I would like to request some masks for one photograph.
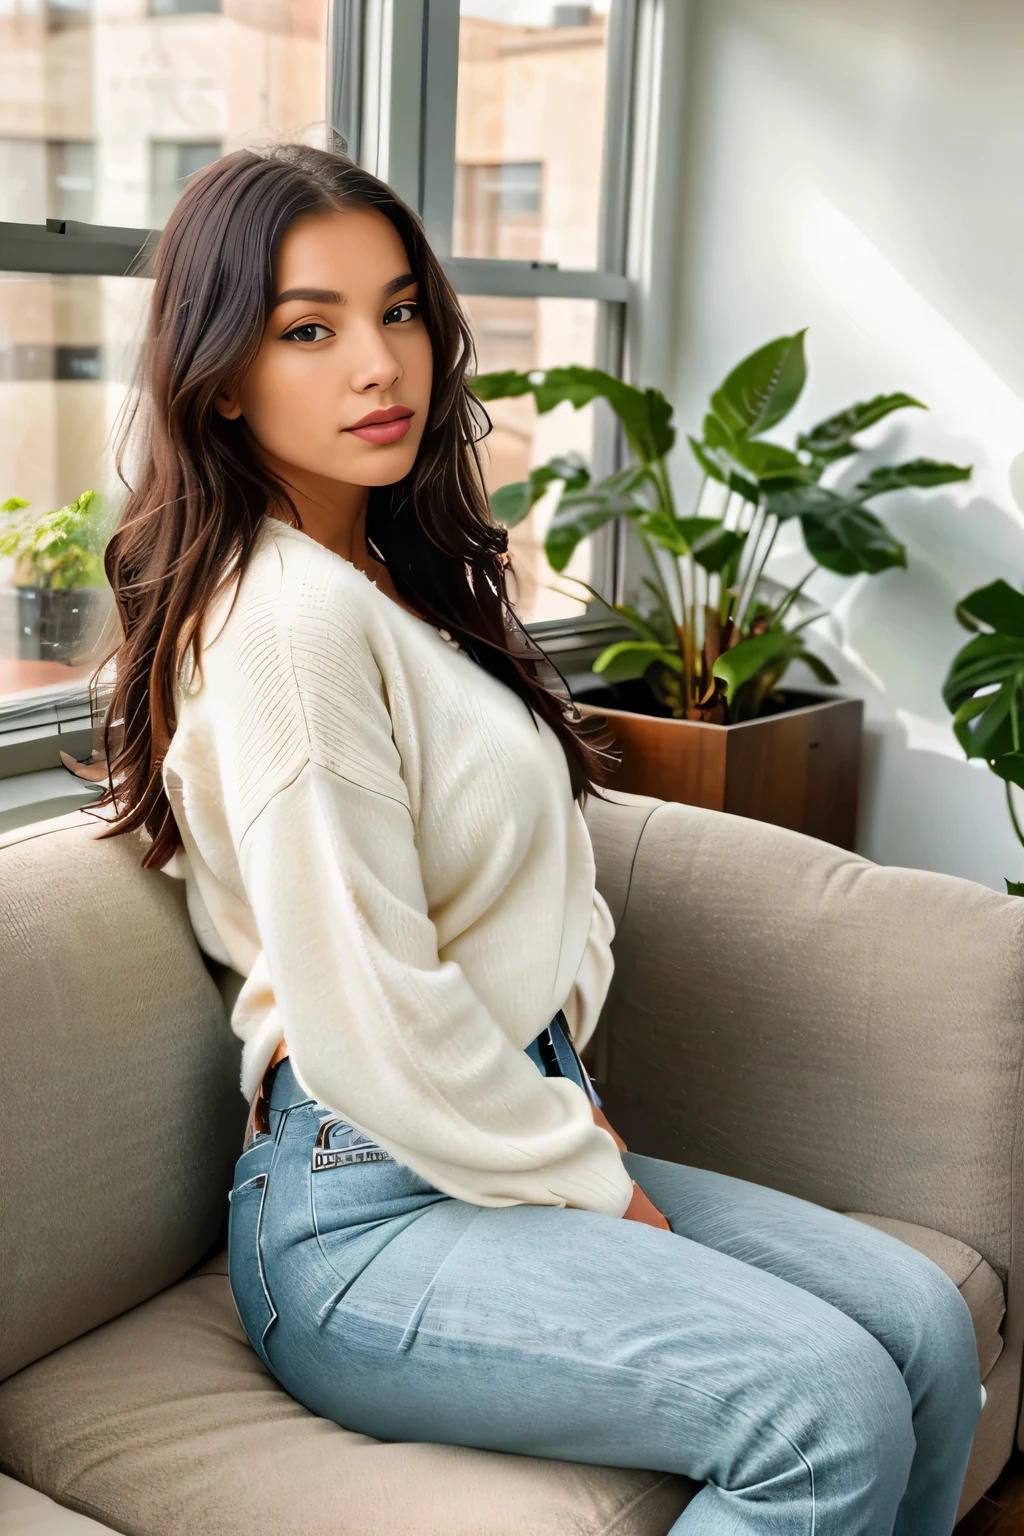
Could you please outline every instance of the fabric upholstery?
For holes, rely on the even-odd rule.
[[[285,1536],[311,1530],[318,1512],[329,1507],[337,1536],[408,1536],[506,1536],[546,1536],[570,1530],[581,1536],[663,1536],[697,1488],[687,1480],[648,1472],[585,1466],[432,1445],[385,1444],[316,1419],[279,1390],[244,1338],[231,1301],[223,1252],[162,1295],[34,1365],[0,1386],[0,1441],[4,1466],[59,1500],[138,1536],[190,1536],[201,1508],[203,1536],[246,1536],[254,1524]],[[980,1271],[986,1279],[972,1308],[981,1351],[998,1353],[1001,1286],[988,1265],[963,1244],[910,1224],[850,1213],[928,1254],[963,1289]]]
[[[0,837],[0,961],[5,981],[0,1030],[6,1060],[1,1218],[14,1241],[0,1245],[0,1356],[12,1377],[0,1390],[0,1463],[16,1477],[119,1530],[153,1536],[199,1528],[187,1507],[213,1511],[202,1530],[232,1536],[237,1506],[275,1532],[310,1528],[328,1502],[354,1533],[517,1532],[662,1536],[687,1492],[681,1480],[431,1446],[382,1446],[313,1419],[279,1392],[242,1339],[223,1275],[206,1273],[174,1286],[214,1238],[245,1114],[237,1083],[238,1052],[223,1010],[236,986],[232,972],[210,981],[172,882],[140,870],[130,839],[94,842],[94,821],[79,813]],[[616,918],[616,976],[594,1045],[608,1054],[600,1085],[608,1115],[633,1148],[769,1183],[869,1220],[925,1251],[959,1283],[975,1320],[988,1395],[960,1508],[968,1508],[1006,1462],[1018,1413],[1022,1332],[1020,1102],[1024,905],[971,884],[915,871],[887,870],[781,829],[612,791],[587,807],[600,887]],[[321,1502],[291,1518],[285,1468],[308,1468]],[[38,1148],[71,1147],[74,1156],[40,1157]],[[1003,1278],[1007,1308],[999,1354]]]
[[[1024,1338],[1022,1068],[1024,1064],[1024,903],[973,883],[924,871],[876,866],[863,858],[782,828],[648,797],[620,796],[644,821],[614,945],[616,971],[599,1028],[607,1064],[600,1090],[608,1117],[634,1151],[702,1166],[774,1186],[832,1208],[871,1212],[948,1234],[982,1256],[1005,1287],[1005,1368],[992,1372],[1001,1397],[988,1405],[974,1450],[983,1460],[988,1425],[1006,1425],[1020,1413],[1020,1357]],[[594,801],[586,812],[596,849],[617,809]]]
[[[0,1320],[0,1378],[161,1290],[188,1270],[214,1242],[227,1208],[226,1196],[246,1114],[237,1079],[238,1054],[218,993],[191,935],[180,884],[139,867],[142,851],[135,837],[95,840],[96,820],[75,814],[0,837],[0,1046],[4,1067],[4,1112],[0,1120]]]
[[[668,1474],[589,1466],[426,1443],[385,1444],[314,1417],[279,1389],[243,1336],[230,1296],[224,1254],[163,1294],[30,1367],[0,1386],[0,1445],[5,1469],[71,1507],[135,1536],[251,1536],[252,1530],[297,1536],[324,1529],[338,1536],[566,1536],[664,1536],[696,1487]]]

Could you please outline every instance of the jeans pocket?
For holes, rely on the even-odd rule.
[[[229,1209],[228,1254],[229,1283],[243,1328],[250,1342],[269,1370],[270,1366],[266,1350],[266,1340],[277,1315],[266,1280],[262,1247],[262,1223],[267,1182],[267,1173],[260,1173],[233,1188]]]

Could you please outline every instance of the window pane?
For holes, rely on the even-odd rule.
[[[123,493],[114,473],[110,439],[127,390],[150,287],[145,279],[47,276],[0,274],[0,505],[15,497],[30,504],[14,514],[26,522],[67,505],[89,490],[99,491],[101,500],[86,509],[81,546],[87,545],[90,521],[97,511],[115,510]],[[64,683],[89,674],[89,659],[72,666],[75,654],[88,649],[109,602],[109,590],[74,585],[68,590],[38,591],[59,579],[77,583],[96,579],[87,561],[67,550],[61,563],[47,570],[42,560],[33,560],[22,546],[0,558],[0,694]],[[14,517],[0,515],[0,538],[14,527]]]
[[[119,0],[0,0],[0,219],[31,223],[59,217],[133,228],[162,225],[188,177],[223,152],[270,137],[291,137],[324,144],[327,0],[139,0],[126,10]]]
[[[597,265],[607,63],[607,24],[611,0],[598,4],[552,4],[545,0],[461,0],[453,253],[458,257],[482,257],[552,262],[567,268],[593,268]]]
[[[594,365],[597,304],[592,300],[543,298],[533,299],[463,296],[460,301],[474,330],[478,371],[525,370],[567,364]],[[537,415],[531,396],[489,402],[486,407],[494,428],[480,446],[488,492],[528,476],[530,469],[559,454],[578,453],[589,465],[593,447],[593,407],[576,412],[567,403],[544,415]],[[510,596],[523,623],[581,615],[590,595],[571,580],[572,576],[591,581],[592,553],[590,541],[580,543],[564,573],[555,573],[545,557],[543,543],[561,489],[557,486],[536,503],[528,517],[509,531],[515,581],[510,584]]]

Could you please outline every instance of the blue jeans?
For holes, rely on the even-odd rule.
[[[671,1232],[578,1209],[528,1205],[487,1208],[448,1197],[302,1091],[286,1059],[276,1071],[270,1095],[270,1126],[238,1160],[230,1210],[228,1270],[246,1336],[285,1391],[316,1414],[381,1440],[441,1442],[579,1462],[675,1472],[705,1484],[672,1527],[677,1536],[950,1536],[981,1403],[977,1354],[970,1312],[954,1284],[936,1265],[903,1243],[840,1214],[754,1183],[626,1152],[626,1169],[670,1222]],[[529,1048],[540,1071],[566,1070],[564,1048],[556,1061]]]

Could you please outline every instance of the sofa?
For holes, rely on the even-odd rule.
[[[430,1443],[382,1443],[316,1418],[281,1392],[243,1336],[230,1297],[224,1250],[227,1192],[246,1117],[228,1012],[240,979],[204,959],[192,936],[181,883],[142,869],[136,837],[96,840],[96,820],[80,811],[0,837],[0,1010],[3,1058],[0,1400],[0,1525],[6,1536],[82,1536],[111,1529],[137,1536],[305,1536],[314,1529],[358,1536],[665,1536],[697,1488],[661,1471],[590,1466]],[[954,1279],[972,1310],[987,1396],[962,1494],[961,1514],[993,1483],[1024,1430],[1019,1422],[1024,1299],[1021,1067],[1024,1060],[1024,902],[941,874],[884,867],[773,825],[620,793],[586,807],[601,888],[616,918],[615,978],[586,1057],[611,1121],[633,1150],[746,1177],[857,1216],[925,1252]]]

